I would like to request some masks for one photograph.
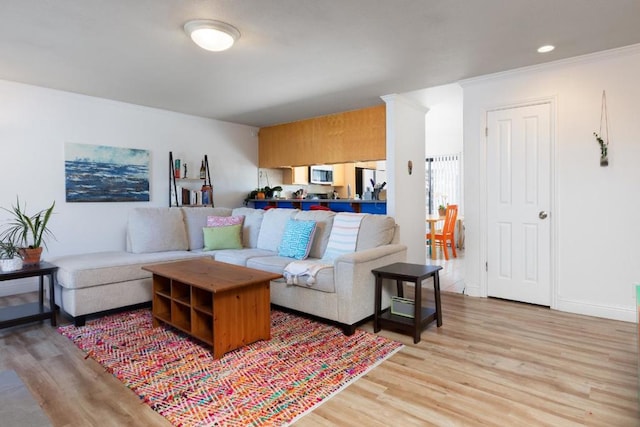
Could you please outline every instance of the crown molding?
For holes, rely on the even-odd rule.
[[[550,70],[568,65],[592,63],[606,59],[626,56],[640,54],[640,43],[636,44],[597,52],[554,61],[514,69],[461,80],[457,82],[463,87],[472,85],[478,83],[501,79],[507,77],[520,75]]]

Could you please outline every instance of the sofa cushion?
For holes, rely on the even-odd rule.
[[[243,239],[243,247],[248,248],[256,248],[263,218],[265,212],[262,210],[244,207],[239,208],[232,209],[232,215],[237,217],[241,215],[245,217],[243,225],[242,237]]]
[[[60,286],[69,289],[76,289],[147,278],[151,277],[151,273],[140,267],[151,264],[205,256],[205,255],[182,250],[183,251],[173,251],[136,254],[122,251],[87,253],[57,257],[49,260],[59,267],[56,274],[57,282]]]
[[[265,211],[259,235],[258,237],[257,248],[277,252],[288,220],[294,217],[298,210],[298,209],[275,208]]]
[[[203,227],[204,241],[204,250],[208,251],[224,249],[241,249],[242,247],[241,231],[242,225],[240,224],[234,224],[236,225],[231,225],[211,227]]]
[[[242,225],[244,221],[244,215],[240,215],[236,216],[207,216],[207,222],[206,227],[215,227],[235,225]]]
[[[391,243],[395,230],[395,219],[386,215],[366,214],[361,223],[356,246],[356,251],[374,248]]]
[[[358,237],[361,232],[361,224],[364,218],[368,214],[341,212],[336,215],[325,252],[322,258],[326,260],[334,260],[341,255],[355,252]]]
[[[316,227],[311,248],[309,253],[309,257],[316,258],[321,258],[325,251],[336,213],[332,211],[300,211],[295,215],[295,219],[300,220],[311,220],[316,221]]]
[[[278,255],[281,256],[294,258],[300,260],[307,258],[312,244],[316,227],[316,222],[312,220],[298,220],[290,218],[287,223],[282,239],[278,248]]]
[[[246,266],[248,260],[255,257],[271,256],[278,255],[273,251],[271,251],[254,248],[246,248],[242,249],[226,249],[215,252],[214,257],[215,260],[232,264]]]
[[[315,278],[315,282],[310,285],[307,284],[308,276],[300,276],[296,285],[289,285],[284,282],[275,284],[271,286],[298,286],[328,293],[335,293],[334,266],[320,269]],[[285,267],[292,262],[292,258],[277,256],[269,256],[265,257],[260,257],[250,258],[247,262],[246,266],[248,267],[280,274],[284,272]],[[317,261],[322,264],[326,264],[324,261],[308,258],[307,261]]]
[[[127,231],[128,247],[131,253],[142,253],[159,252],[177,250],[187,250],[189,246],[183,216],[182,210],[173,208],[136,208],[131,211],[128,218]]]
[[[229,208],[217,207],[185,207],[182,208],[184,220],[188,237],[189,245],[189,250],[201,249],[204,247],[203,234],[202,230],[207,224],[207,218],[210,216],[226,217],[230,215],[232,210]]]

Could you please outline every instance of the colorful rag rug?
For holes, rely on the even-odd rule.
[[[290,314],[272,310],[271,339],[254,343],[229,353],[218,360],[213,359],[210,348],[169,327],[152,328],[151,312],[145,309],[99,318],[82,327],[68,326],[59,327],[59,331],[140,396],[148,405],[176,426],[237,426],[286,425],[301,417],[399,350],[403,344],[358,329],[353,336],[346,337],[340,329]]]

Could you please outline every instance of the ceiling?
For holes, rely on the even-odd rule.
[[[379,104],[382,95],[412,91],[487,74],[633,44],[640,43],[640,0],[484,0],[480,1],[458,0],[0,0],[0,79],[9,80],[259,127]],[[217,19],[237,26],[242,36],[231,50],[220,53],[207,52],[197,47],[182,30],[185,22],[192,19]],[[535,49],[544,44],[555,44],[556,51],[539,55]]]

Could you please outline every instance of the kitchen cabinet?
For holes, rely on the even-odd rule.
[[[340,187],[345,185],[345,172],[344,165],[342,164],[336,164],[332,166],[333,170],[333,180],[332,185],[335,187]]]
[[[323,116],[305,120],[262,128],[259,133],[259,168],[269,168],[321,164],[332,164],[359,161],[381,160],[386,158],[386,106],[382,104],[374,107]]]
[[[288,185],[305,185],[309,184],[308,167],[304,166],[303,167],[299,167],[285,168],[283,171],[283,184]]]
[[[323,147],[324,163],[342,163],[360,161],[386,159],[386,108],[384,104],[374,107],[321,117],[314,119],[313,139],[315,144]]]
[[[278,125],[260,129],[259,136],[259,168],[274,168],[288,166],[298,166],[315,163],[313,160],[316,150],[313,146],[312,135],[313,137],[313,123],[308,120],[301,121]]]

